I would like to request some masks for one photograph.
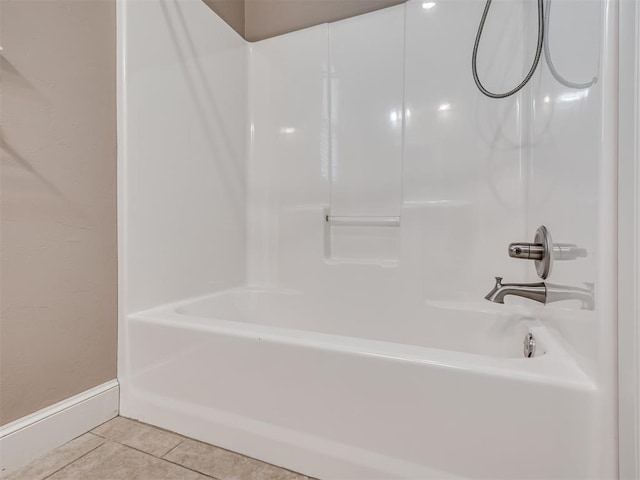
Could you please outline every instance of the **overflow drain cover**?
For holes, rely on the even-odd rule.
[[[523,343],[523,353],[525,357],[529,358],[534,356],[536,348],[536,341],[531,333],[526,333]]]

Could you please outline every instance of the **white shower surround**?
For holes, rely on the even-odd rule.
[[[120,79],[120,351],[121,413],[320,478],[613,478],[617,470],[615,258],[616,53],[616,0],[555,1],[550,36],[554,60],[565,76],[585,80],[600,68],[600,81],[585,94],[560,86],[543,64],[530,85],[517,96],[497,102],[479,94],[470,76],[470,52],[482,5],[481,0],[410,3],[248,45],[199,0],[128,0],[119,5]],[[583,311],[573,302],[541,307],[522,300],[496,306],[482,299],[498,274],[510,281],[536,281],[533,266],[507,258],[506,243],[530,239],[538,224],[548,225],[557,241],[577,243],[589,251],[587,259],[556,264],[551,281],[571,285],[596,283],[596,311]],[[479,67],[487,86],[498,91],[517,82],[535,39],[535,2],[496,2],[483,37]],[[325,215],[399,218],[400,227],[330,227]],[[538,355],[533,359],[516,358],[526,330],[539,338]]]

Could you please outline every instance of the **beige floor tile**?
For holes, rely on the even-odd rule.
[[[205,480],[207,477],[179,466],[133,449],[113,442],[106,442],[101,446],[51,476],[46,480]]]
[[[186,439],[163,458],[221,480],[299,480],[308,479],[308,477],[286,470],[237,454],[206,444],[192,440]]]
[[[6,480],[41,480],[91,451],[104,443],[104,439],[91,433],[87,433],[48,453],[38,458],[22,469],[8,476]]]
[[[176,434],[159,429],[154,427],[121,417],[117,417],[91,431],[92,432],[107,439],[132,447],[158,457],[161,457],[182,441],[182,437]]]

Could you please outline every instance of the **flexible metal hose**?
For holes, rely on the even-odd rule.
[[[563,77],[558,71],[552,61],[549,46],[549,26],[551,11],[551,0],[547,0],[545,18],[544,51],[545,59],[548,67],[553,77],[564,86],[574,89],[586,89],[598,82],[598,76],[593,77],[591,81],[582,83],[571,82]]]
[[[474,80],[479,90],[485,95],[491,98],[506,98],[520,91],[529,81],[535,72],[538,65],[543,50],[545,22],[544,19],[544,9],[543,0],[538,0],[538,35],[536,52],[534,60],[530,70],[522,82],[511,90],[505,93],[494,93],[487,90],[482,84],[478,76],[477,67],[477,57],[478,49],[484,26],[487,17],[491,6],[492,0],[487,0],[480,22],[474,45],[472,59],[472,70]]]

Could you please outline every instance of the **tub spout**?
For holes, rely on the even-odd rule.
[[[594,310],[593,289],[593,285],[587,285],[587,288],[582,288],[550,284],[542,282],[534,283],[502,283],[502,277],[495,277],[496,282],[494,287],[484,298],[495,303],[503,304],[506,296],[516,296],[529,299],[544,304],[566,300],[580,300],[583,309],[588,310]]]
[[[495,277],[496,282],[494,287],[484,298],[495,303],[503,304],[506,296],[512,295],[530,299],[542,303],[546,303],[547,294],[544,282],[533,283],[529,284],[509,283],[502,283],[502,277]]]

